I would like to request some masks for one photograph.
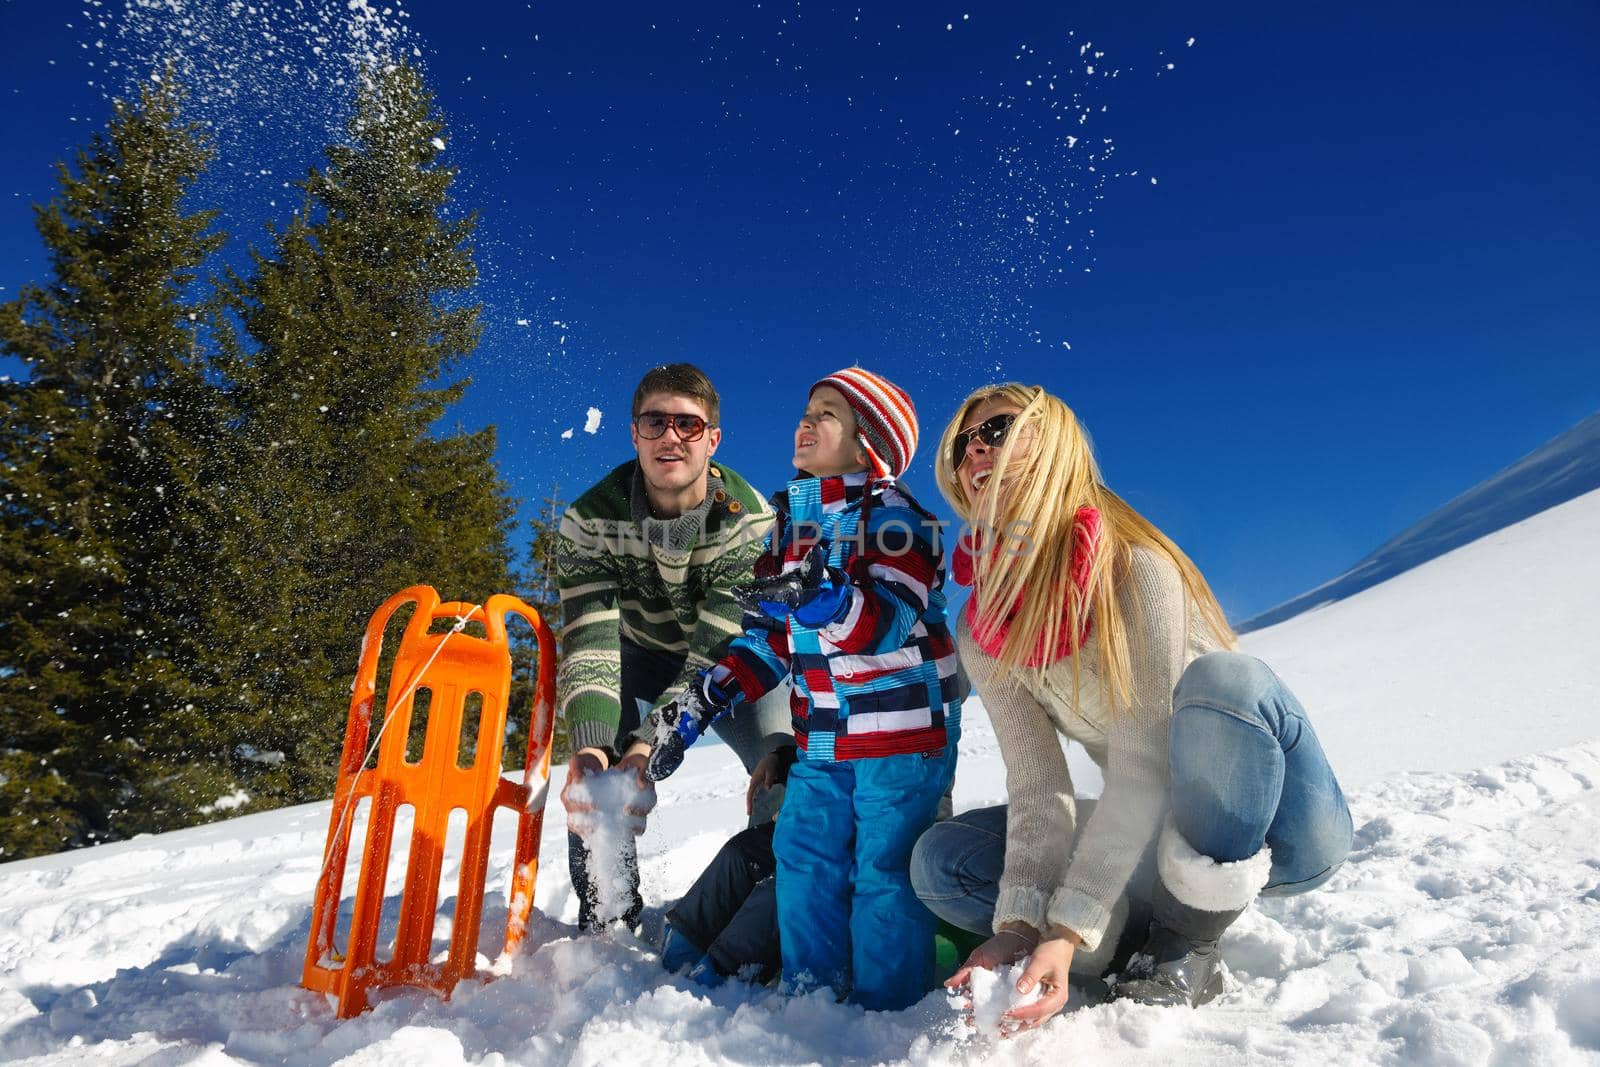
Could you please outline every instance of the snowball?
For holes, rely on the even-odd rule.
[[[249,802],[251,798],[244,790],[237,790],[227,795],[219,797],[209,804],[200,806],[197,811],[206,814],[210,814],[215,812],[235,809]]]
[[[1411,958],[1408,963],[1407,991],[1413,994],[1424,993],[1465,982],[1475,982],[1479,980],[1479,975],[1457,946],[1450,945],[1435,949],[1423,956]]]
[[[1016,963],[1003,965],[993,971],[975,967],[968,978],[968,992],[971,1002],[973,1024],[979,1034],[985,1037],[1003,1036],[1015,1030],[1018,1024],[1003,1017],[1008,1010],[1037,1002],[1042,995],[1042,987],[1036,984],[1029,993],[1021,994],[1016,991],[1016,984],[1026,969],[1027,958]],[[951,996],[953,1006],[964,1007],[960,997]]]
[[[587,409],[585,423],[583,428],[585,432],[591,435],[597,433],[601,423],[602,414],[601,410],[592,406]]]

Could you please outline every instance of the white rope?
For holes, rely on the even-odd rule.
[[[367,763],[378,746],[395,710],[407,700],[419,685],[424,675],[441,653],[450,637],[463,630],[472,616],[481,609],[475,604],[469,612],[457,618],[457,622],[442,638],[431,655],[399,697],[392,702],[386,711],[381,726],[364,755],[346,798],[344,807],[335,826],[336,831],[330,837],[323,867],[318,878],[319,885],[326,876],[335,850],[333,845],[345,831],[345,817],[350,814],[361,776],[365,773]]]

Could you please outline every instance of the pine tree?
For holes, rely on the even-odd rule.
[[[135,827],[141,797],[172,775],[149,745],[152,722],[186,690],[178,659],[180,615],[172,593],[183,559],[184,467],[213,422],[212,394],[193,349],[201,308],[194,292],[198,268],[223,239],[209,230],[215,213],[185,210],[185,196],[211,157],[201,130],[181,117],[181,94],[169,80],[155,80],[132,102],[116,101],[108,128],[58,174],[59,194],[35,212],[37,226],[50,256],[52,282],[24,287],[19,298],[0,307],[0,351],[25,363],[27,377],[0,384],[0,859],[33,855],[122,835]]]
[[[561,627],[559,594],[556,583],[556,554],[558,550],[560,522],[567,503],[560,497],[558,484],[553,482],[549,495],[543,499],[539,515],[530,524],[532,536],[529,547],[529,559],[533,569],[529,586],[528,603],[539,611],[558,638]]]
[[[523,589],[522,599],[537,610],[558,643],[562,627],[559,595],[555,582],[555,553],[558,546],[560,521],[566,505],[559,495],[559,486],[553,483],[549,495],[544,498],[538,515],[529,522],[531,536],[528,552],[529,571],[519,583]],[[506,767],[520,766],[525,753],[538,669],[537,642],[519,627],[514,633],[513,656],[514,681],[510,705],[512,710],[505,750]],[[564,722],[558,722],[552,734],[552,761],[557,763],[565,762],[571,751]]]
[[[472,601],[512,588],[508,535],[514,505],[493,466],[494,431],[438,432],[436,425],[467,384],[448,376],[477,344],[479,307],[464,301],[477,277],[469,241],[475,219],[450,217],[448,192],[455,171],[439,162],[445,130],[417,71],[403,62],[371,71],[359,92],[347,143],[328,148],[328,162],[301,182],[302,205],[266,252],[256,252],[251,277],[231,276],[231,309],[241,329],[225,341],[219,369],[230,381],[235,442],[215,483],[222,522],[221,593],[209,603],[206,628],[220,638],[208,657],[221,719],[241,726],[244,743],[277,762],[248,761],[249,793],[261,804],[325,797],[331,788],[363,629],[370,613],[395,592],[411,584],[433,584],[445,598]]]

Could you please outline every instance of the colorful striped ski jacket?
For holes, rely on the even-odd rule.
[[[800,620],[815,613],[802,608],[781,619],[747,612],[744,634],[734,640],[711,674],[718,686],[737,688],[743,701],[756,700],[787,676],[793,679],[791,705],[795,737],[807,760],[834,761],[936,751],[959,739],[960,706],[968,690],[946,619],[943,560],[936,520],[897,482],[885,478],[868,487],[866,474],[795,480],[771,499],[777,517],[766,551],[756,565],[756,577],[768,577],[797,568],[814,546],[823,545],[830,565],[850,576],[849,583],[825,587],[817,600],[831,606],[814,626]]]

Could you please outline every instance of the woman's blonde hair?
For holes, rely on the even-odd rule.
[[[1070,408],[1042,387],[1008,383],[981,388],[967,397],[943,433],[935,461],[937,485],[955,510],[977,534],[979,549],[973,553],[975,615],[985,641],[1011,616],[998,658],[1005,668],[1021,670],[1037,648],[1055,649],[1064,631],[1077,636],[1092,618],[1090,645],[1099,647],[1106,689],[1113,708],[1131,705],[1130,634],[1116,606],[1116,582],[1130,574],[1132,548],[1139,545],[1168,557],[1177,568],[1189,600],[1198,605],[1203,619],[1225,648],[1235,645],[1234,633],[1207,582],[1187,555],[1157,528],[1103,484],[1088,435]],[[1012,403],[1021,411],[999,450],[988,485],[1008,484],[1006,493],[986,491],[974,502],[956,475],[955,438],[975,407],[992,400]],[[1077,512],[1085,506],[1097,509],[1101,519],[1100,540],[1082,593],[1072,579],[1071,571]],[[1074,698],[1078,693],[1080,656],[1073,656]]]

